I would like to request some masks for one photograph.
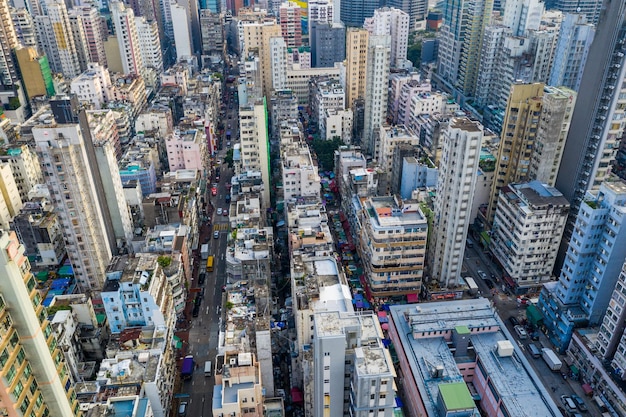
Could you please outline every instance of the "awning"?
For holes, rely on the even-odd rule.
[[[515,282],[512,278],[508,276],[504,276],[504,279],[508,286],[512,288],[514,288],[516,287],[516,283]]]
[[[382,323],[381,326],[382,330],[383,330],[387,331],[389,328],[389,324],[387,323]]]
[[[293,403],[303,403],[303,397],[302,393],[299,388],[295,387],[291,389],[291,399]]]
[[[403,407],[403,403],[399,397],[395,397],[396,407]]]
[[[541,324],[543,317],[541,311],[534,305],[529,305],[526,309],[526,316],[530,323],[536,326]]]
[[[576,375],[579,373],[579,369],[574,365],[571,365],[570,368],[571,372]]]
[[[419,298],[417,293],[407,294],[407,302],[410,303],[417,303],[419,299]]]
[[[589,395],[593,394],[593,390],[591,386],[590,385],[585,383],[585,384],[582,385],[582,389],[585,394],[585,395]]]

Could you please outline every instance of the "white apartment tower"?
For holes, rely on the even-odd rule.
[[[68,11],[69,28],[74,39],[74,43],[78,57],[79,64],[81,71],[84,71],[90,61],[90,54],[83,21],[83,16],[77,13],[73,13],[73,8]]]
[[[88,144],[80,125],[72,115],[68,115],[67,108],[63,108],[63,99],[58,103],[51,103],[53,113],[39,125],[33,127],[32,131],[43,172],[62,226],[64,230],[67,252],[73,267],[81,291],[100,290],[104,281],[106,267],[112,258],[112,253],[105,222],[105,214],[101,207],[100,196],[104,194],[97,186],[93,173],[97,172],[88,153]]]
[[[365,106],[363,138],[362,142],[367,153],[373,154],[376,148],[376,139],[378,135],[376,131],[381,124],[385,121],[386,115],[388,91],[388,79],[390,71],[390,45],[391,39],[390,35],[370,35],[368,40],[366,74]]]
[[[129,74],[144,75],[144,63],[135,20],[135,16],[132,8],[124,6],[124,3],[117,1],[110,3],[112,18],[119,47],[120,55],[122,62],[122,68],[125,74]]]
[[[528,183],[510,184],[500,190],[492,232],[491,250],[508,275],[514,282],[517,293],[538,293],[543,283],[552,280],[552,272],[569,210],[569,204],[559,191],[538,181],[532,181]]]
[[[155,69],[159,73],[163,71],[163,59],[162,55],[158,25],[156,21],[148,21],[143,17],[136,17],[135,22],[139,39],[144,66]]]
[[[321,312],[314,315],[313,361],[315,379],[313,404],[311,416],[320,417],[349,415],[357,417],[365,417],[375,415],[379,417],[390,417],[394,416],[395,401],[394,382],[395,372],[388,349],[382,344],[383,334],[377,319],[373,313],[360,315],[352,313],[332,312]]]
[[[13,51],[18,45],[18,39],[16,35],[16,31],[11,16],[8,1],[4,0],[0,2],[0,34],[2,41],[0,44],[0,84],[10,86],[18,79],[16,70],[12,55]]]
[[[74,37],[72,33],[65,1],[61,0],[44,0],[43,3],[45,11],[45,15],[41,15],[35,16],[35,21],[37,33],[38,48],[46,53],[52,70],[63,74],[66,78],[70,79],[78,75],[81,71],[78,53],[75,44]]]
[[[432,241],[430,245],[429,255],[430,271],[432,279],[437,280],[442,287],[453,287],[459,284],[465,245],[468,229],[471,222],[470,214],[472,202],[475,190],[483,130],[482,124],[466,118],[452,118],[442,138],[442,149],[437,186],[437,194],[435,201]]]
[[[309,33],[311,33],[311,22],[332,23],[334,18],[333,13],[333,0],[310,0],[308,3],[308,15]]]
[[[409,15],[400,9],[386,7],[374,10],[373,17],[365,19],[364,28],[368,30],[371,35],[390,35],[390,66],[397,69],[406,68],[411,64],[407,60],[407,55],[409,28]]]
[[[191,28],[190,26],[191,22],[187,8],[182,5],[173,2],[170,6],[171,10],[175,48],[177,61],[184,57],[189,57],[192,55]]]
[[[261,172],[261,177],[263,181],[262,203],[265,208],[268,208],[270,203],[270,173],[268,129],[267,110],[265,98],[261,98],[240,107],[240,133],[241,159],[239,169],[236,174],[252,171]]]

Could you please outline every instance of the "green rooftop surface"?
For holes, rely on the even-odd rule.
[[[475,404],[473,399],[465,382],[458,382],[456,383],[448,383],[440,384],[438,387],[445,405],[447,411],[470,409],[475,408]]]
[[[468,327],[464,325],[460,325],[455,327],[456,332],[461,335],[468,334],[470,334],[470,331]]]

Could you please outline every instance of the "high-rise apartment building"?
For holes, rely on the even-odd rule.
[[[388,0],[386,4],[390,7],[402,10],[409,15],[409,31],[426,30],[426,18],[428,14],[428,0]]]
[[[130,74],[143,75],[145,69],[134,13],[130,7],[126,7],[121,1],[110,2],[111,14],[119,49],[124,74]]]
[[[142,57],[145,67],[151,68],[155,69],[158,74],[163,70],[163,60],[158,27],[156,21],[149,21],[144,16],[134,18],[137,29],[138,38],[141,46],[141,51]]]
[[[568,133],[577,96],[576,92],[566,87],[557,87],[545,86],[542,101],[542,109],[530,163],[528,178],[553,186],[555,185],[563,151]]]
[[[26,92],[28,99],[31,100],[35,97],[40,97],[44,96],[51,97],[55,94],[55,89],[52,74],[47,57],[38,53],[36,47],[24,47],[15,50],[15,55],[19,69],[22,84]]]
[[[0,5],[0,84],[6,86],[13,86],[18,79],[16,66],[11,55],[13,50],[18,46],[18,40],[10,11],[8,0],[1,0]]]
[[[552,272],[569,209],[569,203],[558,190],[536,181],[527,183],[506,185],[500,192],[491,235],[490,249],[504,269],[506,282],[518,294],[538,294],[543,283],[552,280]]]
[[[610,176],[611,164],[615,158],[624,129],[624,110],[626,106],[626,85],[624,81],[626,73],[626,5],[622,2],[612,2],[606,1],[606,11],[601,15],[590,51],[585,65],[570,129],[563,152],[562,160],[557,177],[556,186],[570,202],[571,213],[561,246],[557,267],[561,265],[572,230],[574,219],[587,190],[597,190],[602,182]]]
[[[12,18],[15,31],[19,44],[25,47],[37,47],[37,38],[34,19],[32,15],[25,8],[10,8],[11,18]]]
[[[546,0],[546,10],[555,9],[564,13],[581,14],[585,16],[588,22],[592,24],[597,24],[599,20],[600,14],[604,0]]]
[[[36,280],[30,270],[30,265],[24,253],[24,248],[17,239],[15,233],[0,232],[0,274],[3,278],[0,282],[0,317],[5,325],[1,327],[0,334],[2,350],[0,357],[3,363],[0,385],[5,394],[0,401],[0,408],[11,412],[6,415],[67,416],[82,416],[70,375],[65,362],[63,353],[58,346],[39,293],[36,287]]]
[[[48,118],[31,129],[48,187],[65,233],[68,256],[72,264],[77,282],[81,290],[100,290],[104,281],[104,273],[112,255],[112,248],[115,248],[114,236],[109,236],[108,227],[112,228],[105,218],[110,216],[102,208],[106,201],[101,201],[104,194],[95,161],[95,153],[91,139],[85,136],[89,131],[88,127],[82,128],[76,113],[78,105],[77,101],[62,98],[51,101],[51,113],[47,114]]]
[[[365,98],[366,84],[367,53],[369,32],[364,29],[352,28],[348,28],[346,34],[346,45],[345,49],[346,53],[344,87],[346,94],[346,108],[351,109],[357,100]]]
[[[382,343],[383,334],[376,316],[372,313],[367,314],[343,313],[334,311],[315,313],[314,318],[314,326],[313,351],[315,356],[313,362],[315,379],[313,409],[310,415],[317,417],[348,415],[363,417],[375,414],[380,417],[393,417],[395,405],[394,379],[395,372],[389,351]]]
[[[565,86],[577,92],[581,82],[583,71],[595,33],[595,26],[587,22],[583,15],[573,14],[568,14],[564,16],[560,29],[554,55],[554,62],[551,70],[548,84],[554,86]]]
[[[332,0],[312,0],[308,2],[308,15],[309,33],[313,32],[312,31],[312,27],[313,23],[325,23],[329,24],[334,23],[341,23],[334,21],[334,5]],[[339,13],[337,10],[337,16]]]
[[[89,47],[85,32],[85,28],[82,15],[78,13],[73,13],[73,9],[68,9],[68,15],[69,27],[74,40],[74,42],[81,71],[84,71],[90,61],[90,54]]]
[[[287,1],[282,4],[279,9],[279,20],[283,39],[284,38],[288,48],[299,48],[302,44],[302,30],[301,15],[303,11],[297,3],[291,1]]]
[[[10,226],[10,221],[18,214],[22,207],[23,203],[13,175],[11,165],[7,162],[0,162],[0,229],[5,230],[9,230]]]
[[[601,183],[609,176],[611,169],[610,165],[615,156],[624,128],[624,108],[626,104],[626,87],[623,83],[626,73],[626,5],[621,2],[606,2],[606,11],[599,22],[584,70],[570,129],[563,153],[563,159],[557,178],[556,186],[570,201],[574,216],[587,190],[597,190]]]
[[[0,161],[7,162],[11,165],[11,171],[13,174],[18,191],[23,202],[29,201],[28,194],[35,185],[43,183],[43,178],[39,162],[35,153],[28,145],[20,145],[22,146],[7,149],[5,155],[0,156]]]
[[[69,12],[69,16],[80,16],[80,22],[88,51],[88,55],[89,59],[87,63],[98,63],[106,67],[107,65],[106,57],[104,47],[104,40],[102,28],[102,19],[97,8],[90,6],[74,6]]]
[[[200,10],[200,24],[202,44],[201,52],[202,56],[213,57],[214,62],[218,62],[224,52],[225,40],[224,28],[222,22],[222,16],[218,13],[212,13],[209,9]]]
[[[384,197],[371,197],[360,200],[358,213],[359,241],[357,245],[364,268],[365,276],[370,294],[375,297],[383,297],[413,294],[417,294],[422,290],[426,251],[426,243],[428,232],[428,221],[416,201],[402,201],[396,196],[386,196]]]
[[[472,202],[474,195],[480,157],[481,143],[483,136],[483,126],[466,118],[452,118],[442,138],[442,153],[439,168],[439,174],[437,184],[437,195],[435,199],[433,229],[438,232],[431,235],[429,247],[429,263],[431,277],[443,287],[454,287],[461,282],[461,272],[468,229],[471,223],[470,214]]]
[[[345,26],[341,23],[331,23],[314,21],[310,23],[310,28],[311,63],[313,68],[332,67],[339,62],[343,62],[346,56],[346,35]]]
[[[370,32],[370,35],[390,35],[390,67],[397,69],[407,68],[411,65],[407,60],[407,50],[409,30],[409,15],[403,11],[399,9],[385,7],[375,10],[373,17],[365,19],[364,28]]]
[[[268,127],[267,110],[265,98],[258,98],[253,101],[241,106],[239,111],[240,127],[241,160],[238,173],[252,171],[260,172],[263,183],[262,200],[262,204],[264,208],[269,208],[270,202],[270,168]]]
[[[388,90],[388,79],[390,71],[391,36],[387,34],[383,35],[370,35],[368,38],[365,85],[366,84],[365,96],[364,129],[363,127],[362,143],[367,153],[373,155],[377,147],[376,143],[378,135],[377,131],[386,118]]]
[[[61,73],[66,77],[70,79],[80,74],[81,70],[78,52],[72,32],[65,2],[61,0],[43,0],[45,14],[35,16],[35,22],[37,34],[38,47],[40,51],[44,51],[49,60],[50,65],[53,71]]]
[[[254,22],[247,22],[242,25],[243,31],[243,57],[248,57],[252,50],[256,50],[259,58],[259,67],[261,86],[260,86],[262,93],[265,97],[269,97],[272,87],[272,73],[269,47],[271,37],[281,37],[281,26],[272,20],[268,21]]]
[[[516,84],[511,87],[507,108],[505,114],[501,136],[502,140],[498,149],[498,163],[492,188],[490,201],[487,213],[487,219],[490,224],[493,220],[500,188],[512,183],[525,182],[529,176],[529,168],[539,124],[542,105],[542,98],[544,90],[544,84],[540,83],[533,84]]]
[[[594,326],[601,323],[608,306],[626,255],[626,245],[622,244],[626,238],[626,183],[620,180],[615,182],[604,182],[598,192],[588,192],[577,213],[572,236],[568,244],[564,263],[558,281],[545,284],[538,305],[544,317],[544,321],[550,340],[562,351],[567,348],[574,328],[582,326]]]
[[[626,321],[626,310],[621,307],[626,301],[626,296],[623,289],[626,288],[626,261],[622,268],[609,302],[607,311],[601,324],[596,343],[600,357],[605,360],[610,360],[613,373],[618,376],[623,380],[626,379],[626,341],[624,324]]]
[[[170,7],[171,11],[173,26],[175,49],[176,47],[176,55],[177,61],[184,57],[190,57],[192,54],[192,45],[190,19],[187,9],[183,6],[173,2]]]
[[[437,77],[451,90],[465,96],[472,96],[475,92],[478,73],[483,34],[485,27],[491,23],[491,17],[493,6],[493,0],[477,0],[453,1],[449,0],[445,2],[443,19],[444,23],[439,34],[439,43],[437,69]]]

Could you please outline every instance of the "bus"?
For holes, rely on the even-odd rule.
[[[207,272],[211,272],[213,271],[214,257],[215,256],[209,256],[207,260],[206,266],[206,270]]]

